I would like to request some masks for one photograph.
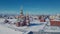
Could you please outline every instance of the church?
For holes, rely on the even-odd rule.
[[[16,25],[17,27],[22,26],[28,26],[30,24],[29,15],[28,14],[24,15],[23,13],[23,9],[20,10],[20,15],[18,16]]]

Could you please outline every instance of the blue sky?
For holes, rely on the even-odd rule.
[[[0,14],[19,14],[20,12],[20,8],[22,4],[23,7],[23,11],[25,15],[25,13],[34,14],[59,14],[60,12],[60,0],[0,0]]]

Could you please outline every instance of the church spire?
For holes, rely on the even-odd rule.
[[[20,10],[20,14],[23,14],[23,6],[21,6]]]
[[[23,6],[21,6],[20,11],[20,15],[23,15]]]

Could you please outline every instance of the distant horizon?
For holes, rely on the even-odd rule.
[[[28,14],[31,15],[60,15],[60,14]],[[0,15],[21,15],[19,14],[1,14],[0,12]],[[25,13],[24,15],[26,15]]]

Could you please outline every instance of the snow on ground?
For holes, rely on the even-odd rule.
[[[12,23],[15,23],[17,20],[18,19],[6,19]]]
[[[43,29],[46,23],[47,22],[42,22],[41,22],[37,20],[33,20],[35,21],[29,23],[34,24],[40,24],[40,25],[31,26],[27,27],[28,26],[20,27],[16,27],[15,25],[7,24],[9,23],[4,24],[0,24],[1,25],[2,25],[13,30],[17,30],[18,32],[22,31],[20,32],[24,32],[24,34],[30,32],[30,31],[37,32],[38,32],[38,31]],[[12,22],[12,21],[15,22],[17,20],[15,19],[7,19]],[[0,19],[2,21],[3,23],[3,19]],[[42,23],[44,24],[41,25],[41,23]]]
[[[18,27],[14,26],[16,25],[6,24],[8,23],[4,24],[0,24],[0,33],[3,34],[20,34],[21,33],[22,34],[22,32],[25,34],[26,33],[31,32],[29,31],[38,32],[41,30],[44,30],[46,32],[60,32],[60,28],[58,27],[53,27],[55,26],[51,27],[51,26],[46,27],[47,22],[41,22],[37,20],[35,20],[29,23],[34,24],[41,24],[39,25],[32,26],[26,27],[28,26]],[[4,19],[2,18],[0,18],[0,23],[3,23],[4,21]],[[15,22],[17,19],[9,19],[7,20]],[[2,27],[2,25],[3,25],[3,26]],[[16,31],[15,32],[15,30],[16,30]]]
[[[39,30],[43,30],[43,29],[45,25],[38,25],[40,26],[35,26],[29,27],[25,30],[29,30],[34,32],[38,32]]]
[[[11,29],[14,30],[23,32],[25,34],[25,33],[29,33],[30,31],[37,32],[40,30],[42,30],[45,25],[44,24],[42,25],[30,26],[29,27],[25,26],[21,27],[17,27],[14,25],[6,23],[7,24],[0,24],[0,25],[4,25],[3,26]],[[32,23],[34,23],[33,21]],[[37,23],[37,22],[36,21],[36,23]],[[45,23],[46,23],[46,22],[45,21]]]
[[[3,23],[5,19],[4,18],[0,18],[0,23]]]
[[[47,26],[49,27],[45,27],[44,31],[47,32],[60,32],[60,27],[56,26]]]
[[[12,23],[15,23],[17,20],[18,19],[6,19]],[[4,18],[0,18],[0,23],[2,23],[6,20]]]
[[[42,30],[45,25],[44,24],[42,25],[32,26],[26,27],[28,26],[18,27],[14,26],[16,25],[5,24],[1,24],[4,25],[6,27],[11,28],[11,29],[23,32],[28,33],[31,31],[34,32],[39,32],[37,31]]]
[[[24,32],[15,31],[9,28],[5,27],[1,25],[0,26],[0,34],[22,34]]]

